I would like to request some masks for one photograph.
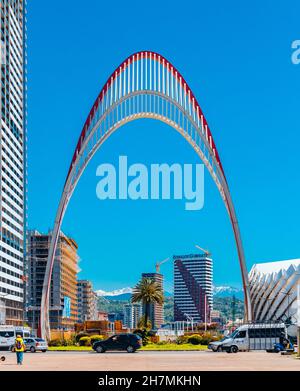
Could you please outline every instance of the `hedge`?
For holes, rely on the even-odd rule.
[[[83,336],[85,337],[81,337],[79,340],[79,346],[91,346],[91,338],[87,336]]]
[[[102,335],[91,335],[90,338],[91,345],[93,345],[96,341],[100,341],[104,339],[104,336]]]

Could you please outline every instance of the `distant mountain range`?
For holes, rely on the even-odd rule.
[[[129,287],[125,287],[117,290],[109,291],[100,290],[96,291],[98,297],[102,297],[107,300],[112,301],[128,301],[131,297],[133,289]],[[229,286],[214,286],[213,291],[214,296],[221,298],[230,297],[234,296],[239,299],[243,299],[243,290],[241,289]],[[165,296],[172,296],[173,294],[165,291]]]
[[[113,297],[114,296],[119,296],[125,294],[131,294],[133,289],[129,287],[124,287],[126,288],[116,289],[118,290],[109,291],[97,290],[96,292],[98,296],[102,296],[106,297],[107,296]]]
[[[243,291],[241,288],[239,288],[228,286],[214,286],[213,289],[213,293],[214,297],[218,297],[222,298],[235,296],[235,297],[239,299],[243,299],[244,298]]]

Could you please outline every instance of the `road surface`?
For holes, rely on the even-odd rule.
[[[220,353],[214,353],[210,351],[184,352],[177,351],[171,352],[159,352],[141,351],[133,354],[129,354],[125,352],[108,352],[104,354],[99,354],[92,352],[58,352],[36,353],[26,353],[24,356],[24,362],[23,366],[17,366],[15,354],[8,352],[0,352],[0,355],[4,355],[6,358],[5,362],[0,362],[0,371],[13,371],[18,370],[25,371],[29,370],[42,371],[58,371],[62,370],[71,371],[78,371],[82,370],[95,371],[137,370],[142,371],[162,371],[166,370],[183,371],[208,371],[212,370],[241,371],[285,371],[287,370],[300,371],[300,361],[294,357],[290,356],[283,356],[279,354],[272,354],[260,351],[252,352],[240,352],[236,354]]]

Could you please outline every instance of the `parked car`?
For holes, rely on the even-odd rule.
[[[103,353],[109,350],[119,350],[123,351],[124,350],[130,353],[134,353],[138,349],[142,347],[142,339],[139,335],[133,334],[119,334],[111,337],[105,340],[100,341],[96,341],[93,345],[93,349],[98,353]]]
[[[26,347],[26,351],[31,351],[29,352],[34,353],[38,351],[46,352],[48,350],[48,346],[46,341],[45,340],[40,338],[36,338],[30,337],[31,338],[26,338],[24,339],[24,343]]]

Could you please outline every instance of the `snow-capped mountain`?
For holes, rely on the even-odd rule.
[[[96,292],[98,297],[102,297],[106,298],[110,300],[130,300],[131,295],[134,288],[128,287],[117,289],[111,291],[97,290]],[[239,299],[243,299],[243,289],[225,285],[223,286],[213,286],[213,293],[214,297],[219,298],[231,297],[234,296]],[[173,294],[165,291],[165,296],[173,296]]]
[[[103,297],[110,296],[110,297],[123,295],[126,294],[131,294],[132,292],[132,288],[128,287],[124,287],[126,288],[123,288],[111,291],[97,290],[96,292],[98,296]]]
[[[239,288],[228,286],[214,286],[213,289],[213,293],[215,297],[230,297],[235,296],[238,298],[243,299],[243,290]]]

